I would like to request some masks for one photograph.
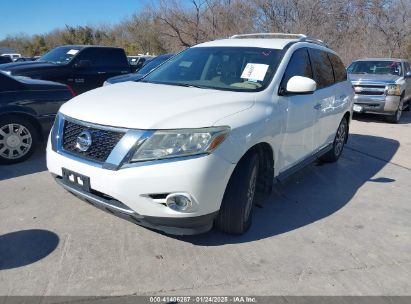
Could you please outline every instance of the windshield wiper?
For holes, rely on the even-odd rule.
[[[209,87],[206,87],[198,85],[183,83],[167,83],[167,84],[179,86],[186,87],[200,88],[204,89]]]
[[[158,82],[145,80],[144,78],[139,81],[139,82],[148,83],[156,84],[169,85],[175,86],[188,87],[198,88],[207,89],[211,89],[211,88],[203,86],[192,84],[185,83],[169,82]]]

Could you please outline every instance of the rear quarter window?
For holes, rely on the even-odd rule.
[[[127,58],[123,50],[121,49],[99,48],[87,48],[78,55],[77,60],[89,60],[91,67],[103,67],[112,68],[119,67],[121,68],[129,66]]]
[[[335,82],[339,82],[346,81],[347,79],[347,75],[345,67],[341,60],[337,55],[330,53],[328,55],[331,61],[334,72]]]
[[[317,83],[317,89],[321,89],[330,86],[334,84],[334,74],[331,62],[328,56],[327,52],[316,49],[309,49],[309,53],[311,61],[313,71],[314,79]]]

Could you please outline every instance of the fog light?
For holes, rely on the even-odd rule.
[[[174,194],[169,194],[166,199],[166,205],[171,209],[181,212],[189,212],[192,208],[192,199],[190,195],[183,193],[172,193]]]

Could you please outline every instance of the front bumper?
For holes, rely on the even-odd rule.
[[[212,226],[213,220],[219,209],[227,184],[235,165],[228,162],[213,154],[206,156],[150,162],[142,162],[137,165],[115,171],[101,168],[71,157],[54,152],[48,144],[47,153],[47,165],[49,170],[53,175],[58,183],[73,194],[97,207],[138,224],[172,234],[193,234],[208,231]],[[189,193],[194,200],[194,209],[191,213],[178,212],[166,206],[163,201],[153,198],[157,195],[182,192]],[[62,179],[62,168],[81,174],[90,178],[91,192],[85,192],[64,183]]]
[[[354,97],[354,112],[361,113],[370,113],[391,115],[395,113],[398,109],[400,102],[400,96],[380,95],[360,95],[356,94]]]

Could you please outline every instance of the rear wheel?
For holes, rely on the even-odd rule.
[[[219,213],[215,221],[215,227],[226,233],[235,234],[242,234],[250,227],[252,216],[252,208],[254,204],[259,165],[258,155],[254,153],[250,153],[241,160],[235,169],[230,179],[225,192]]]
[[[0,118],[0,163],[5,164],[10,164],[23,161],[31,155],[35,149],[38,139],[35,127],[29,122],[23,118],[16,116],[9,116],[7,117]]]
[[[348,123],[346,118],[344,117],[340,123],[340,124],[337,130],[335,138],[333,144],[332,149],[325,154],[320,158],[322,161],[329,162],[333,162],[337,161],[340,157],[342,153],[348,134]]]

